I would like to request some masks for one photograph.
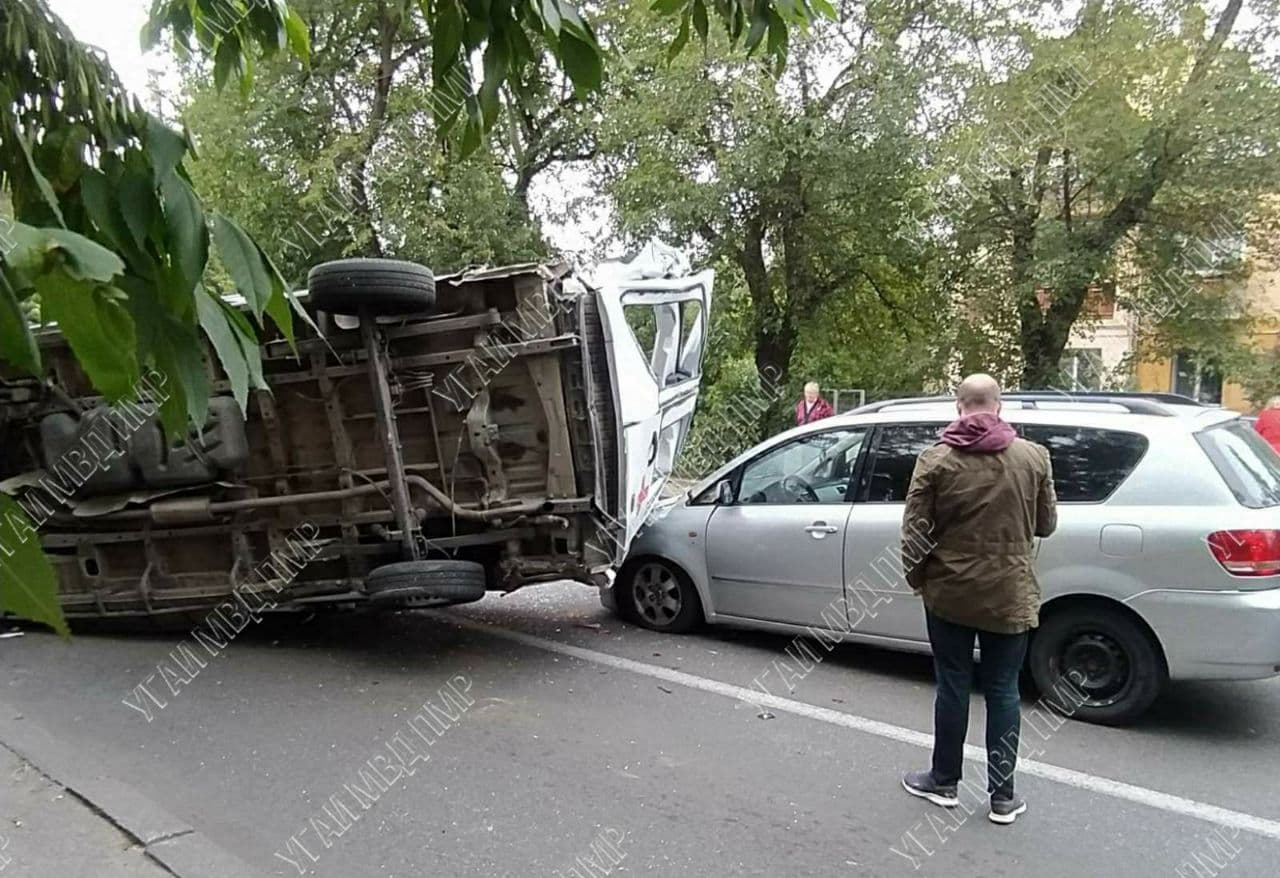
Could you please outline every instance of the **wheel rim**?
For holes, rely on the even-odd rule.
[[[1107,707],[1123,699],[1130,689],[1133,677],[1129,658],[1119,642],[1105,633],[1094,631],[1083,631],[1066,640],[1056,660],[1055,677],[1067,677],[1086,696],[1085,707]]]
[[[668,625],[679,615],[683,605],[680,584],[671,570],[664,565],[656,563],[647,563],[637,569],[631,585],[631,595],[633,606],[640,617],[653,625],[661,627]]]

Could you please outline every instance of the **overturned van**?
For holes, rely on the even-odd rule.
[[[598,585],[657,502],[688,429],[697,399],[713,281],[712,272],[692,273],[677,253],[652,245],[634,259],[576,271],[565,265],[530,264],[437,277],[420,265],[384,260],[345,260],[316,267],[301,299],[316,327],[300,327],[295,352],[282,337],[265,337],[261,353],[268,391],[255,391],[242,412],[215,357],[205,357],[213,391],[207,423],[176,448],[165,442],[154,412],[165,391],[162,375],[141,382],[137,401],[108,408],[94,392],[56,328],[38,334],[48,373],[44,381],[0,374],[0,488],[26,509],[57,572],[63,609],[69,618],[199,614],[238,594],[269,608],[402,608],[466,603],[495,591],[566,578]]]

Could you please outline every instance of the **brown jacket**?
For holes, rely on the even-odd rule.
[[[922,595],[927,610],[948,621],[993,632],[1015,634],[1037,627],[1040,592],[1034,570],[1034,537],[1047,537],[1056,530],[1056,502],[1049,454],[1045,447],[1017,438],[1005,450],[994,453],[968,453],[940,443],[919,454],[905,504],[903,552],[908,584]]]

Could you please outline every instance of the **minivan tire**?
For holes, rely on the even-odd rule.
[[[359,315],[362,311],[373,316],[397,316],[429,312],[435,306],[436,290],[434,275],[428,268],[412,262],[381,259],[345,259],[323,263],[311,269],[308,279],[309,298],[318,310],[341,315]]]
[[[1044,704],[1058,713],[1088,722],[1106,725],[1127,725],[1146,712],[1163,691],[1168,675],[1159,647],[1140,623],[1118,610],[1095,606],[1077,606],[1050,613],[1032,637],[1028,659],[1029,672]]]
[[[703,621],[703,611],[696,587],[686,573],[677,566],[663,559],[650,556],[629,561],[620,571],[615,583],[615,599],[618,613],[624,620],[651,630],[667,633],[685,633],[692,630]]]
[[[412,607],[444,606],[474,602],[484,597],[486,590],[486,571],[482,564],[467,561],[419,560],[386,565],[375,569],[366,578],[365,589],[371,601],[376,604]]]

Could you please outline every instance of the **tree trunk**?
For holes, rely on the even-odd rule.
[[[357,213],[370,235],[369,255],[380,258],[386,255],[378,230],[367,179],[370,153],[376,146],[383,133],[388,112],[389,98],[396,70],[396,65],[393,52],[400,23],[398,15],[388,11],[384,4],[378,19],[379,59],[374,86],[374,96],[363,142],[363,150],[355,159],[347,176]]]
[[[794,324],[788,309],[779,306],[771,285],[763,252],[765,229],[763,219],[757,214],[747,221],[744,231],[745,239],[743,249],[735,255],[743,271],[753,307],[754,318],[755,364],[762,383],[785,388],[790,378],[790,364],[796,341]],[[778,400],[763,414],[759,424],[760,438],[768,434],[776,423],[789,400]]]

